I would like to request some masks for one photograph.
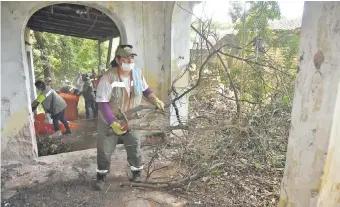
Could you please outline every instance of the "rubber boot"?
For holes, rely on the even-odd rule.
[[[106,174],[97,173],[97,178],[95,186],[96,190],[102,191],[104,189],[106,177]]]
[[[140,171],[132,171],[132,176],[133,176],[131,180],[129,181],[138,183],[142,182],[142,177],[141,179]]]

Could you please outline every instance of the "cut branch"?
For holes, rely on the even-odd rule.
[[[213,53],[210,54],[214,54],[217,53],[217,55],[224,68],[226,72],[233,90],[235,96],[237,108],[237,114],[238,118],[240,118],[241,112],[241,106],[237,92],[236,88],[230,73],[229,69],[227,67],[219,54],[220,50],[216,50],[210,41],[201,33],[193,26],[191,24],[191,28],[205,40],[213,50]]]
[[[213,53],[209,54],[209,55],[201,66],[199,70],[199,76],[197,81],[195,85],[186,91],[184,92],[176,98],[171,101],[174,102],[181,99],[183,97],[194,89],[199,86],[201,80],[201,76],[203,69],[210,59],[216,54],[218,54],[219,50],[220,49],[216,50]]]
[[[127,186],[132,187],[136,187],[155,188],[177,188],[182,186],[189,182],[195,181],[196,180],[202,177],[208,172],[215,169],[216,168],[224,165],[226,163],[219,163],[212,166],[207,170],[203,170],[195,174],[187,176],[186,178],[179,180],[175,181],[163,182],[148,182],[138,183],[124,182],[120,183],[121,188],[122,187]]]

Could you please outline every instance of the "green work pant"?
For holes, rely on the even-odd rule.
[[[97,162],[98,170],[102,171],[105,170],[109,170],[110,166],[111,156],[115,149],[117,143],[119,139],[123,141],[127,154],[127,160],[131,167],[140,168],[142,165],[141,161],[140,142],[140,132],[138,131],[129,132],[123,135],[116,135],[116,134],[108,136],[106,134],[110,128],[99,116],[97,127],[98,136],[97,145]]]

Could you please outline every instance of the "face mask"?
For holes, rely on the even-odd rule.
[[[122,63],[122,67],[121,65],[122,70],[128,72],[132,70],[133,68],[134,70],[134,63],[126,64],[128,63]]]

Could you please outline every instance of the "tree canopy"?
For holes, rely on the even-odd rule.
[[[33,34],[33,55],[36,79],[42,79],[47,76],[52,76],[55,86],[59,86],[61,80],[68,80],[72,81],[76,78],[78,73],[90,73],[93,69],[97,72],[99,63],[98,52],[98,42],[94,40],[80,38],[48,33],[42,33],[34,31]],[[108,41],[101,44],[101,63],[105,65],[106,63],[108,47]],[[112,59],[114,51],[113,51],[110,59]]]

